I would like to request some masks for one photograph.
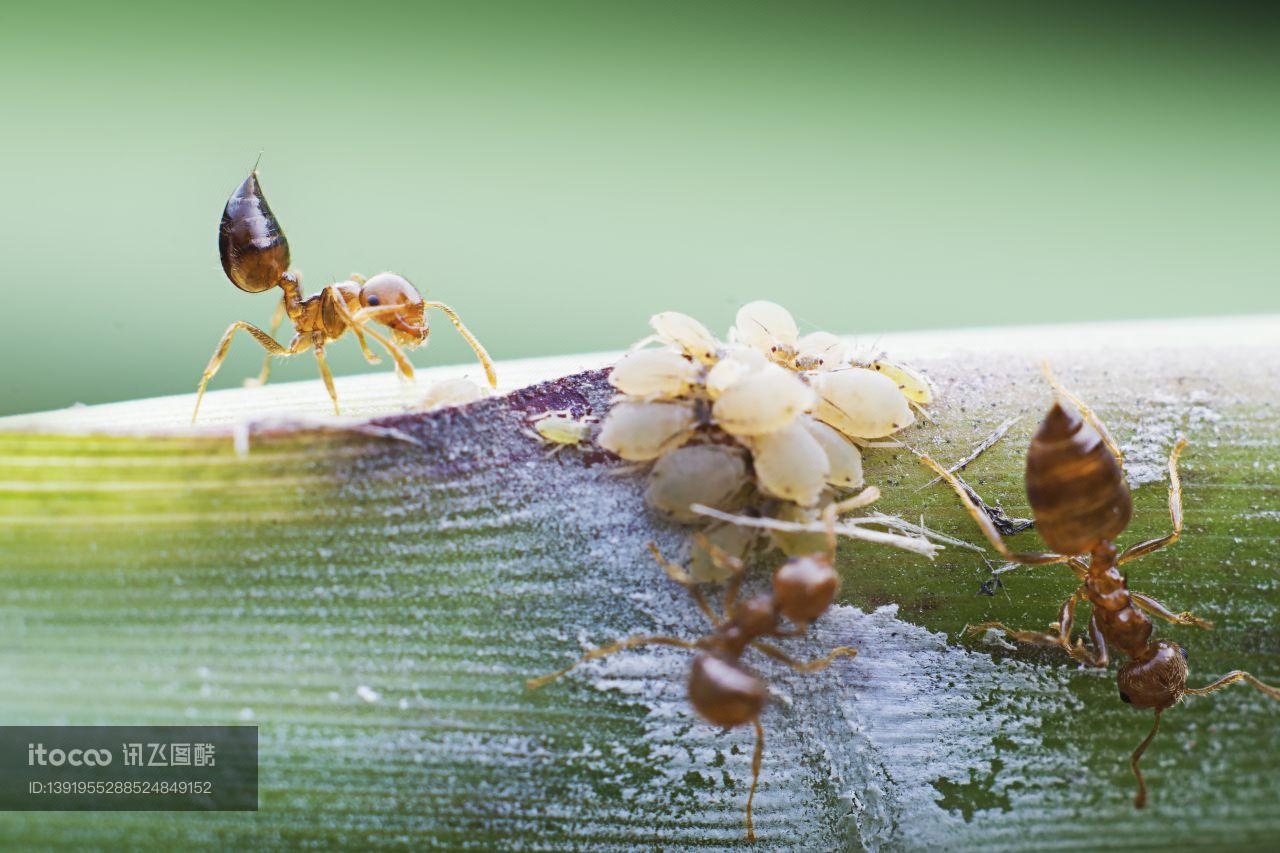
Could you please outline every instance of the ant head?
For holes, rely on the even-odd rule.
[[[1162,711],[1174,705],[1180,700],[1186,689],[1187,667],[1185,651],[1177,644],[1164,640],[1160,640],[1148,647],[1147,653],[1130,661],[1119,668],[1117,678],[1121,699],[1139,709],[1152,709]]]
[[[774,600],[766,595],[759,595],[737,604],[732,613],[733,622],[742,634],[748,637],[759,637],[770,633],[776,629],[778,623]]]
[[[376,308],[384,306],[400,306],[400,311],[389,310],[376,316],[376,320],[391,329],[396,342],[407,347],[418,346],[426,340],[428,327],[425,321],[424,300],[415,287],[406,279],[396,273],[384,272],[370,278],[359,289],[360,302],[363,307]]]
[[[691,666],[688,687],[689,702],[701,716],[714,725],[726,728],[737,726],[757,719],[768,698],[767,686],[763,680],[743,669],[731,660],[711,652],[702,652],[696,656]]]
[[[792,557],[776,571],[773,580],[774,601],[779,611],[788,619],[798,625],[806,625],[818,619],[833,603],[840,587],[840,580],[829,557],[822,554]]]

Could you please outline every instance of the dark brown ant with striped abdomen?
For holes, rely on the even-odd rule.
[[[857,655],[853,648],[837,647],[822,658],[806,662],[797,661],[767,639],[799,637],[832,606],[841,585],[834,564],[836,545],[835,522],[838,512],[866,504],[868,499],[858,496],[826,509],[827,551],[790,558],[774,572],[771,593],[763,593],[743,601],[738,599],[745,573],[742,561],[720,550],[702,538],[700,544],[720,566],[731,572],[723,599],[723,615],[717,614],[687,570],[666,560],[653,542],[650,549],[668,576],[685,588],[713,627],[711,633],[695,642],[669,636],[638,635],[595,649],[567,667],[527,682],[528,689],[537,689],[561,677],[587,661],[603,658],[616,652],[645,645],[665,645],[696,651],[688,677],[688,698],[695,711],[711,724],[727,729],[753,724],[757,737],[752,762],[752,780],[746,804],[746,834],[749,841],[755,838],[752,809],[764,748],[764,730],[759,718],[769,698],[766,681],[742,665],[742,655],[752,648],[803,673],[821,671],[839,657]],[[874,499],[875,490],[868,490],[867,496]]]
[[[1082,583],[1062,605],[1058,620],[1048,632],[1017,631],[997,622],[965,627],[968,634],[997,629],[1019,643],[1059,647],[1079,663],[1099,668],[1109,666],[1109,645],[1129,658],[1116,673],[1121,699],[1135,708],[1154,710],[1154,727],[1131,755],[1130,764],[1139,786],[1133,805],[1141,809],[1146,803],[1146,787],[1139,760],[1160,729],[1160,715],[1187,695],[1206,695],[1241,680],[1279,701],[1280,689],[1264,684],[1251,674],[1236,670],[1202,688],[1188,688],[1186,652],[1168,639],[1152,641],[1152,615],[1177,625],[1211,628],[1212,624],[1187,612],[1177,613],[1151,597],[1131,590],[1118,567],[1178,542],[1183,528],[1182,490],[1177,465],[1187,441],[1179,439],[1168,460],[1171,533],[1117,551],[1115,541],[1131,521],[1132,505],[1120,450],[1097,417],[1049,374],[1050,383],[1077,411],[1056,402],[1041,424],[1028,449],[1025,476],[1027,494],[1041,538],[1056,553],[1023,553],[1010,551],[996,529],[955,476],[927,456],[922,459],[951,486],[994,548],[1008,561],[1025,565],[1068,564]],[[1072,638],[1076,605],[1087,600],[1093,611],[1087,628],[1093,649]]]
[[[427,302],[407,279],[388,271],[366,279],[357,275],[304,298],[298,272],[291,270],[288,241],[263,194],[255,168],[228,200],[219,226],[219,252],[223,270],[230,281],[245,292],[258,293],[278,287],[284,292],[270,334],[242,320],[231,325],[222,337],[200,380],[192,421],[196,419],[207,384],[219,370],[237,329],[246,330],[267,352],[267,362],[257,382],[266,382],[271,356],[289,356],[312,349],[336,414],[339,410],[332,377],[324,356],[324,347],[352,330],[368,363],[377,363],[381,360],[369,349],[365,334],[383,346],[395,361],[397,373],[407,378],[413,377],[413,368],[402,350],[426,346],[430,332],[425,313],[429,307],[443,311],[475,352],[492,387],[497,385],[493,364],[486,351],[451,308],[441,302]],[[279,344],[272,335],[286,315],[296,330],[289,347]],[[380,323],[390,331],[389,338],[370,326],[370,322]]]

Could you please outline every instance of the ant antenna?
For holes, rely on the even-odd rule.
[[[1154,723],[1150,732],[1135,750],[1131,757],[1131,767],[1138,783],[1138,791],[1134,800],[1134,807],[1140,809],[1145,807],[1147,794],[1144,777],[1139,765],[1140,759],[1159,731],[1161,711],[1157,710],[1154,716]]]
[[[265,149],[260,149],[259,153],[253,167],[251,171],[256,173]]]

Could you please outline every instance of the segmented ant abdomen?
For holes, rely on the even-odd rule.
[[[277,285],[289,268],[290,256],[287,239],[261,191],[256,170],[249,175],[228,200],[219,227],[219,250],[222,266],[227,277],[240,289],[252,293],[263,292]]]
[[[1046,544],[1057,553],[1072,555],[1089,553],[1099,542],[1114,540],[1128,525],[1132,512],[1131,499],[1122,469],[1095,429],[1077,414],[1056,403],[1043,420],[1028,449],[1026,468],[1027,495],[1035,516],[1037,530]]]
[[[729,728],[744,724],[758,718],[768,698],[767,686],[762,679],[744,670],[733,661],[713,652],[701,652],[692,661],[688,685],[688,694],[691,705],[705,719],[714,725]]]

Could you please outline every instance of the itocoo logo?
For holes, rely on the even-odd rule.
[[[65,751],[61,749],[47,749],[43,743],[35,744],[28,743],[28,766],[97,766],[104,766],[112,764],[112,752],[106,749],[73,749]]]

